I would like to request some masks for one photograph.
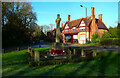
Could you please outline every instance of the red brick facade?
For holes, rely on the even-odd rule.
[[[64,44],[65,42],[69,42],[74,43],[72,42],[77,42],[83,44],[81,43],[86,43],[86,39],[91,41],[92,37],[93,32],[94,33],[98,33],[100,37],[101,37],[104,32],[108,31],[108,30],[105,24],[103,23],[102,18],[102,14],[100,14],[98,15],[99,19],[95,18],[95,9],[93,6],[91,9],[91,16],[87,17],[87,20],[85,16],[85,18],[81,18],[73,20],[70,20],[71,15],[68,15],[68,19],[64,25],[64,27],[62,23],[61,25],[61,39],[62,37]],[[50,32],[56,31],[54,30]]]
[[[81,43],[87,43],[85,41],[85,37],[87,40],[91,40],[92,38],[92,34],[94,33],[98,33],[100,37],[101,37],[104,32],[108,31],[107,27],[105,25],[102,20],[102,14],[99,14],[99,19],[96,19],[95,16],[95,9],[93,6],[91,9],[92,11],[91,16],[87,17],[87,20],[86,18],[82,18],[74,20],[71,20],[70,22],[70,15],[68,15],[68,19],[65,24],[63,28],[63,30],[62,34],[65,35],[64,39],[63,40],[66,40],[68,35],[70,37],[71,35],[71,40],[70,40],[72,44],[73,40],[74,39],[78,39],[78,42]],[[67,41],[63,41],[65,42]]]

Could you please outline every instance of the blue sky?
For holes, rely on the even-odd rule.
[[[118,20],[118,2],[31,2],[32,8],[33,6],[33,11],[36,12],[37,19],[36,23],[41,26],[42,25],[48,25],[52,23],[53,24],[55,24],[55,21],[57,17],[57,14],[60,14],[61,20],[61,22],[66,21],[67,21],[67,15],[69,14],[71,15],[71,19],[70,20],[78,19],[79,18],[86,17],[85,12],[86,14],[85,8],[81,8],[80,5],[82,5],[86,7],[87,7],[87,16],[90,16],[91,14],[91,7],[95,7],[95,17],[98,18],[98,14],[103,14],[102,19],[103,17],[103,21],[107,26],[107,27],[111,26],[113,27],[117,26],[117,23],[116,23]]]

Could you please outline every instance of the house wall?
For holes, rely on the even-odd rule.
[[[90,39],[92,39],[92,34],[95,33],[99,33],[98,28],[98,26],[94,18],[90,26]]]
[[[72,27],[71,29],[69,28],[68,24],[66,24],[65,29],[63,31],[64,34],[69,34],[74,37],[74,35],[77,35],[78,38],[78,43],[81,43],[81,44],[86,43],[86,37],[87,37],[87,39],[89,39],[89,28],[88,27],[86,27],[86,25],[84,21],[81,21],[81,22],[80,24],[79,27],[76,27],[76,30],[74,31]],[[82,31],[80,31],[80,29],[84,29],[85,28],[85,30]],[[68,30],[68,32],[65,32],[66,30]],[[63,39],[65,44],[65,39]],[[72,39],[71,39],[71,42],[73,42]],[[80,37],[83,37],[83,38],[80,38]],[[84,40],[81,40],[81,39],[84,39]],[[87,32],[86,32],[87,31]],[[71,38],[72,38],[72,37]],[[74,38],[73,39],[74,39]],[[85,39],[84,38],[85,38]]]
[[[104,32],[107,32],[107,30],[103,29],[98,29],[99,31],[99,36],[101,37]]]

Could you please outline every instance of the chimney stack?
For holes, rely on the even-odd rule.
[[[63,23],[61,23],[61,27],[63,27]]]
[[[70,15],[68,15],[68,21],[70,21]]]
[[[102,21],[102,14],[99,14],[98,16],[100,21]]]
[[[95,18],[95,7],[91,7],[92,13],[91,17],[92,15],[92,19]]]

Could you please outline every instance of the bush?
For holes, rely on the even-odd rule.
[[[36,63],[33,61],[29,61],[29,66],[34,67],[32,66],[36,66]]]
[[[98,33],[93,33],[92,36],[92,43],[96,43],[99,42],[99,37]]]
[[[120,45],[120,38],[101,38],[100,40],[100,44],[103,45]]]

